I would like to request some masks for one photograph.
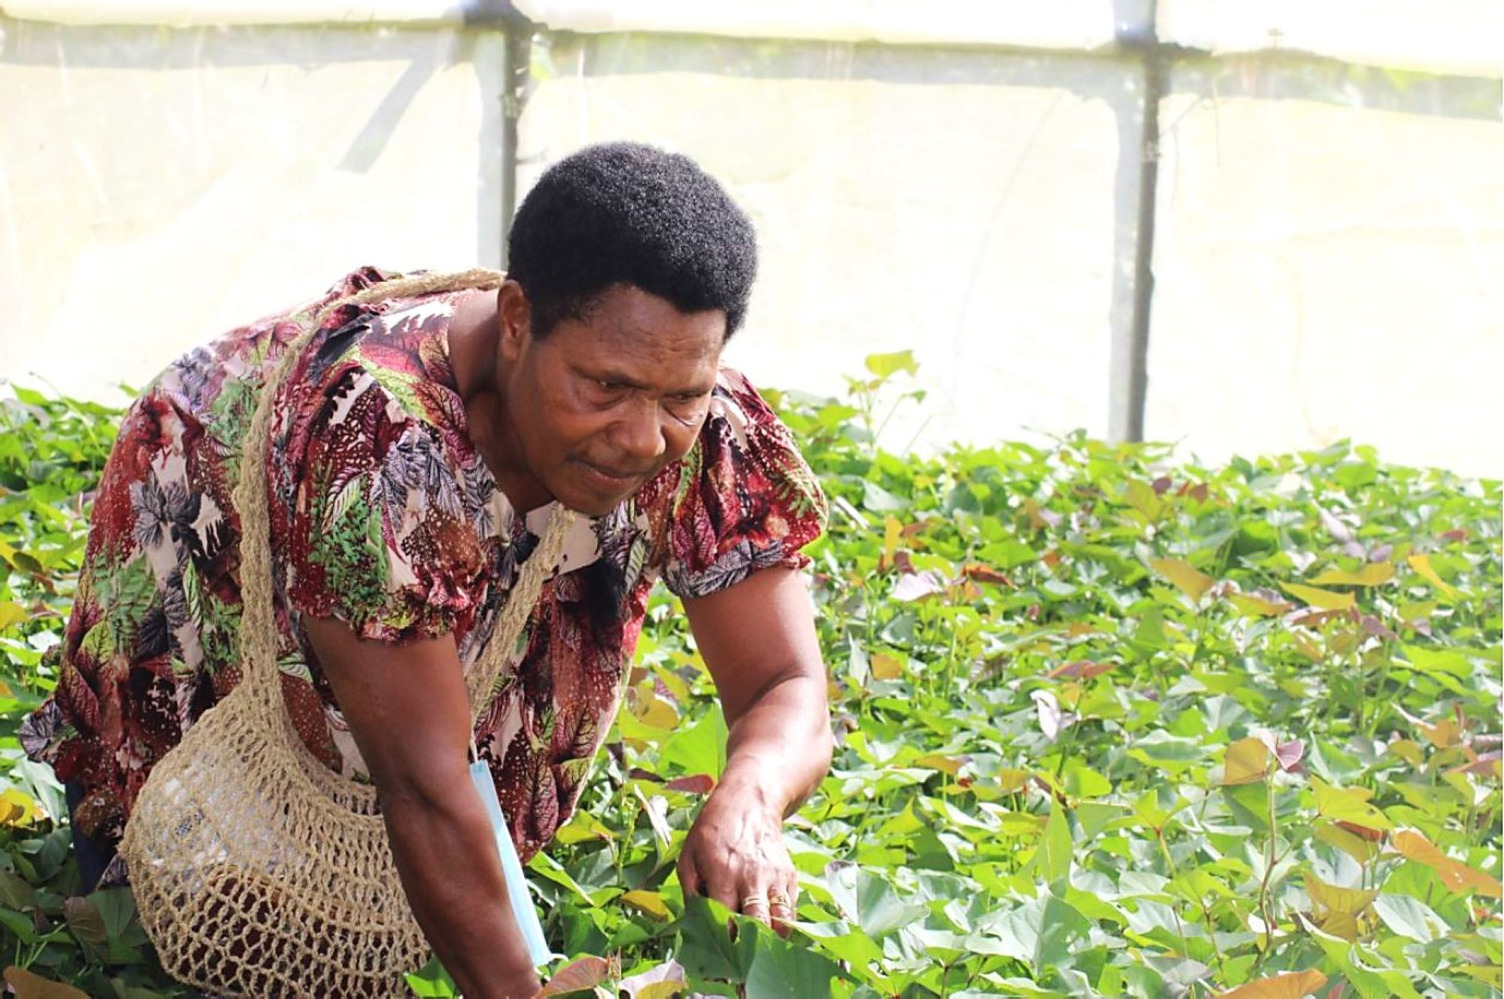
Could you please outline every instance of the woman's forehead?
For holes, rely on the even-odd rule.
[[[586,315],[579,320],[562,320],[549,337],[562,332],[569,338],[571,351],[598,351],[609,355],[620,353],[631,357],[657,359],[660,363],[717,361],[725,339],[726,316],[718,310],[685,313],[667,300],[631,285],[616,285],[601,294]]]

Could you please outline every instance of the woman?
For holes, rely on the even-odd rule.
[[[742,322],[756,262],[753,228],[723,190],[688,159],[632,144],[590,147],[549,169],[518,211],[509,241],[511,272],[494,290],[402,295],[334,310],[275,398],[269,516],[281,615],[279,658],[284,699],[304,744],[329,767],[377,786],[394,857],[415,917],[467,997],[531,995],[540,987],[513,919],[484,809],[464,777],[472,735],[491,772],[522,859],[544,846],[575,805],[585,773],[609,727],[652,584],[660,575],[681,598],[731,727],[725,771],[686,839],[678,868],[682,885],[766,922],[791,917],[796,885],[780,825],[829,767],[830,745],[825,682],[798,550],[819,534],[825,503],[786,431],[742,376],[718,367],[722,346]],[[176,362],[130,408],[102,480],[56,694],[25,725],[25,746],[68,782],[81,858],[116,883],[127,873],[110,856],[148,772],[194,721],[237,683],[239,518],[231,503],[241,439],[263,378],[303,320],[331,301],[375,284],[385,275],[362,269],[311,306],[237,330]],[[562,506],[581,512],[496,699],[471,732],[464,674],[484,646],[498,605],[553,513]]]

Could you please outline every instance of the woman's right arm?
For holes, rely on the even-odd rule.
[[[467,776],[471,718],[463,674],[453,638],[446,636],[398,645],[362,639],[340,619],[304,617],[305,630],[378,790],[396,864],[413,911],[431,945],[467,999],[518,999],[535,995],[541,987],[507,898],[501,866],[485,807]]]

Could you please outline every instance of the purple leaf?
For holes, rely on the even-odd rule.
[[[1295,772],[1303,756],[1305,747],[1302,740],[1297,739],[1286,742],[1278,742],[1274,748],[1274,755],[1281,769],[1287,772]]]
[[[1072,720],[1069,715],[1062,711],[1056,698],[1050,691],[1034,690],[1030,695],[1036,706],[1041,730],[1050,741],[1054,742],[1063,728],[1068,726]]]
[[[1255,733],[1255,737],[1264,744],[1275,758],[1281,770],[1290,773],[1300,771],[1300,762],[1303,758],[1305,747],[1303,741],[1298,739],[1282,742],[1270,731],[1265,730]]]
[[[891,595],[892,599],[905,602],[910,602],[922,599],[944,591],[947,585],[945,578],[937,571],[930,570],[903,576],[894,585]]]
[[[1336,542],[1345,545],[1353,543],[1356,539],[1351,529],[1334,515],[1322,507],[1317,506],[1318,515],[1323,526]]]

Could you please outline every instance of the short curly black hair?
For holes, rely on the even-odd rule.
[[[544,173],[516,212],[509,237],[508,277],[520,283],[532,307],[531,330],[534,337],[545,337],[561,319],[585,319],[600,294],[615,284],[631,284],[670,302],[683,313],[720,309],[725,315],[727,339],[742,325],[758,261],[754,225],[717,182],[689,158],[637,143],[619,142],[589,146],[557,162]]]

